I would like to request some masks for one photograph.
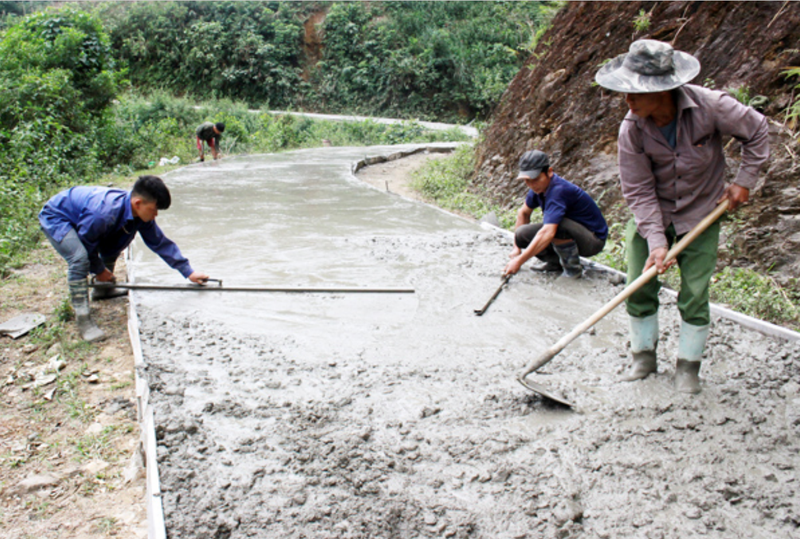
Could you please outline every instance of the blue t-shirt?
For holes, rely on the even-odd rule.
[[[168,265],[187,277],[193,272],[188,260],[183,256],[175,243],[165,236],[155,221],[145,222],[133,215],[131,205],[131,193],[123,190],[99,187],[79,186],[61,192],[53,196],[45,205],[39,215],[40,224],[50,237],[61,242],[70,229],[74,229],[87,251],[92,273],[99,274],[105,269],[100,256],[109,255],[116,256],[129,245],[138,231],[147,246],[164,260]]]
[[[598,206],[587,193],[577,186],[555,174],[554,174],[548,187],[543,195],[539,195],[532,190],[528,192],[525,203],[530,209],[543,208],[543,224],[560,224],[564,218],[572,219],[585,227],[601,240],[606,240],[608,233],[608,226]]]

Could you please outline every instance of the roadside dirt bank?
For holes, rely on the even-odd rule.
[[[448,157],[450,153],[438,153],[420,152],[403,158],[367,166],[359,170],[356,174],[357,178],[380,190],[400,195],[412,200],[427,202],[418,191],[414,190],[409,186],[412,174],[427,162],[431,160],[437,160]]]
[[[139,440],[133,379],[133,363],[127,331],[127,299],[121,298],[92,304],[94,318],[109,336],[104,342],[90,345],[80,341],[73,321],[64,323],[57,320],[67,296],[66,265],[49,244],[44,244],[30,255],[28,264],[0,283],[0,322],[26,312],[38,312],[47,316],[46,325],[16,340],[0,336],[0,536],[11,539],[34,538],[39,539],[117,537],[143,538],[147,536],[144,485],[137,449]]]
[[[341,296],[293,299],[268,298],[253,306],[251,323],[223,316],[204,306],[155,299],[141,309],[143,347],[158,424],[158,458],[169,537],[288,537],[387,538],[391,537],[570,538],[799,537],[798,458],[800,451],[800,345],[784,343],[716,318],[702,372],[704,391],[695,397],[676,394],[671,386],[679,320],[673,300],[662,298],[659,374],[633,384],[618,381],[628,364],[626,316],[616,310],[535,376],[537,380],[579,404],[575,412],[556,407],[527,392],[514,380],[518,369],[620,291],[605,276],[591,273],[579,283],[522,271],[483,318],[472,314],[496,287],[499,265],[510,249],[510,239],[499,233],[464,226],[432,232],[347,236],[342,254],[360,253],[381,272],[406,275],[417,291],[414,298],[365,300]],[[317,198],[336,206],[329,191],[308,179]],[[276,164],[242,163],[253,175]],[[406,206],[382,211],[408,216],[414,209]],[[331,221],[326,227],[340,231],[343,222]],[[235,309],[219,298],[220,312]],[[322,267],[333,272],[336,257]]]

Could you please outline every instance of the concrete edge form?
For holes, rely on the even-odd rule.
[[[157,464],[157,449],[154,417],[152,408],[149,403],[149,396],[150,392],[148,383],[140,374],[145,365],[141,345],[138,316],[136,309],[135,294],[131,293],[127,296],[129,301],[128,312],[128,333],[134,358],[135,391],[137,404],[137,419],[140,430],[140,442],[139,449],[143,454],[146,476],[146,501],[148,528],[148,539],[166,539],[166,530],[161,495],[159,474]],[[126,250],[126,265],[128,269],[128,280],[132,282],[131,248]]]
[[[429,145],[423,146],[409,150],[401,151],[386,155],[379,155],[362,159],[357,161],[351,165],[351,173],[355,175],[358,171],[367,166],[388,162],[424,152],[431,153],[448,153],[454,151],[461,143],[446,143],[438,145]]]

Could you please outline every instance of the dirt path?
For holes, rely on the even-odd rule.
[[[49,245],[43,244],[40,249],[30,254],[28,265],[0,283],[0,320],[4,321],[24,312],[40,312],[49,318],[43,327],[16,340],[0,336],[0,372],[2,376],[0,418],[0,535],[5,538],[84,538],[108,536],[143,538],[147,535],[143,477],[136,450],[139,440],[133,379],[133,363],[127,331],[127,301],[123,298],[93,304],[95,320],[110,335],[106,341],[92,345],[83,343],[78,336],[73,322],[61,322],[58,318],[67,300],[66,265]],[[32,387],[36,380],[44,381],[49,373],[51,381],[39,387]]]
[[[424,153],[420,152],[400,159],[363,167],[355,175],[361,180],[380,190],[398,194],[412,200],[425,201],[423,197],[416,191],[410,188],[411,175],[428,161],[446,158],[450,154],[444,153]]]

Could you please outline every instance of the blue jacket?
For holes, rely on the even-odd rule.
[[[78,186],[58,193],[47,202],[39,214],[40,226],[54,239],[60,243],[70,229],[75,229],[89,256],[91,272],[95,274],[101,273],[105,268],[101,257],[117,257],[133,240],[138,231],[145,244],[171,267],[187,277],[193,273],[190,263],[181,253],[177,245],[165,236],[154,220],[146,223],[133,215],[131,204],[131,192],[122,190],[98,187]]]

